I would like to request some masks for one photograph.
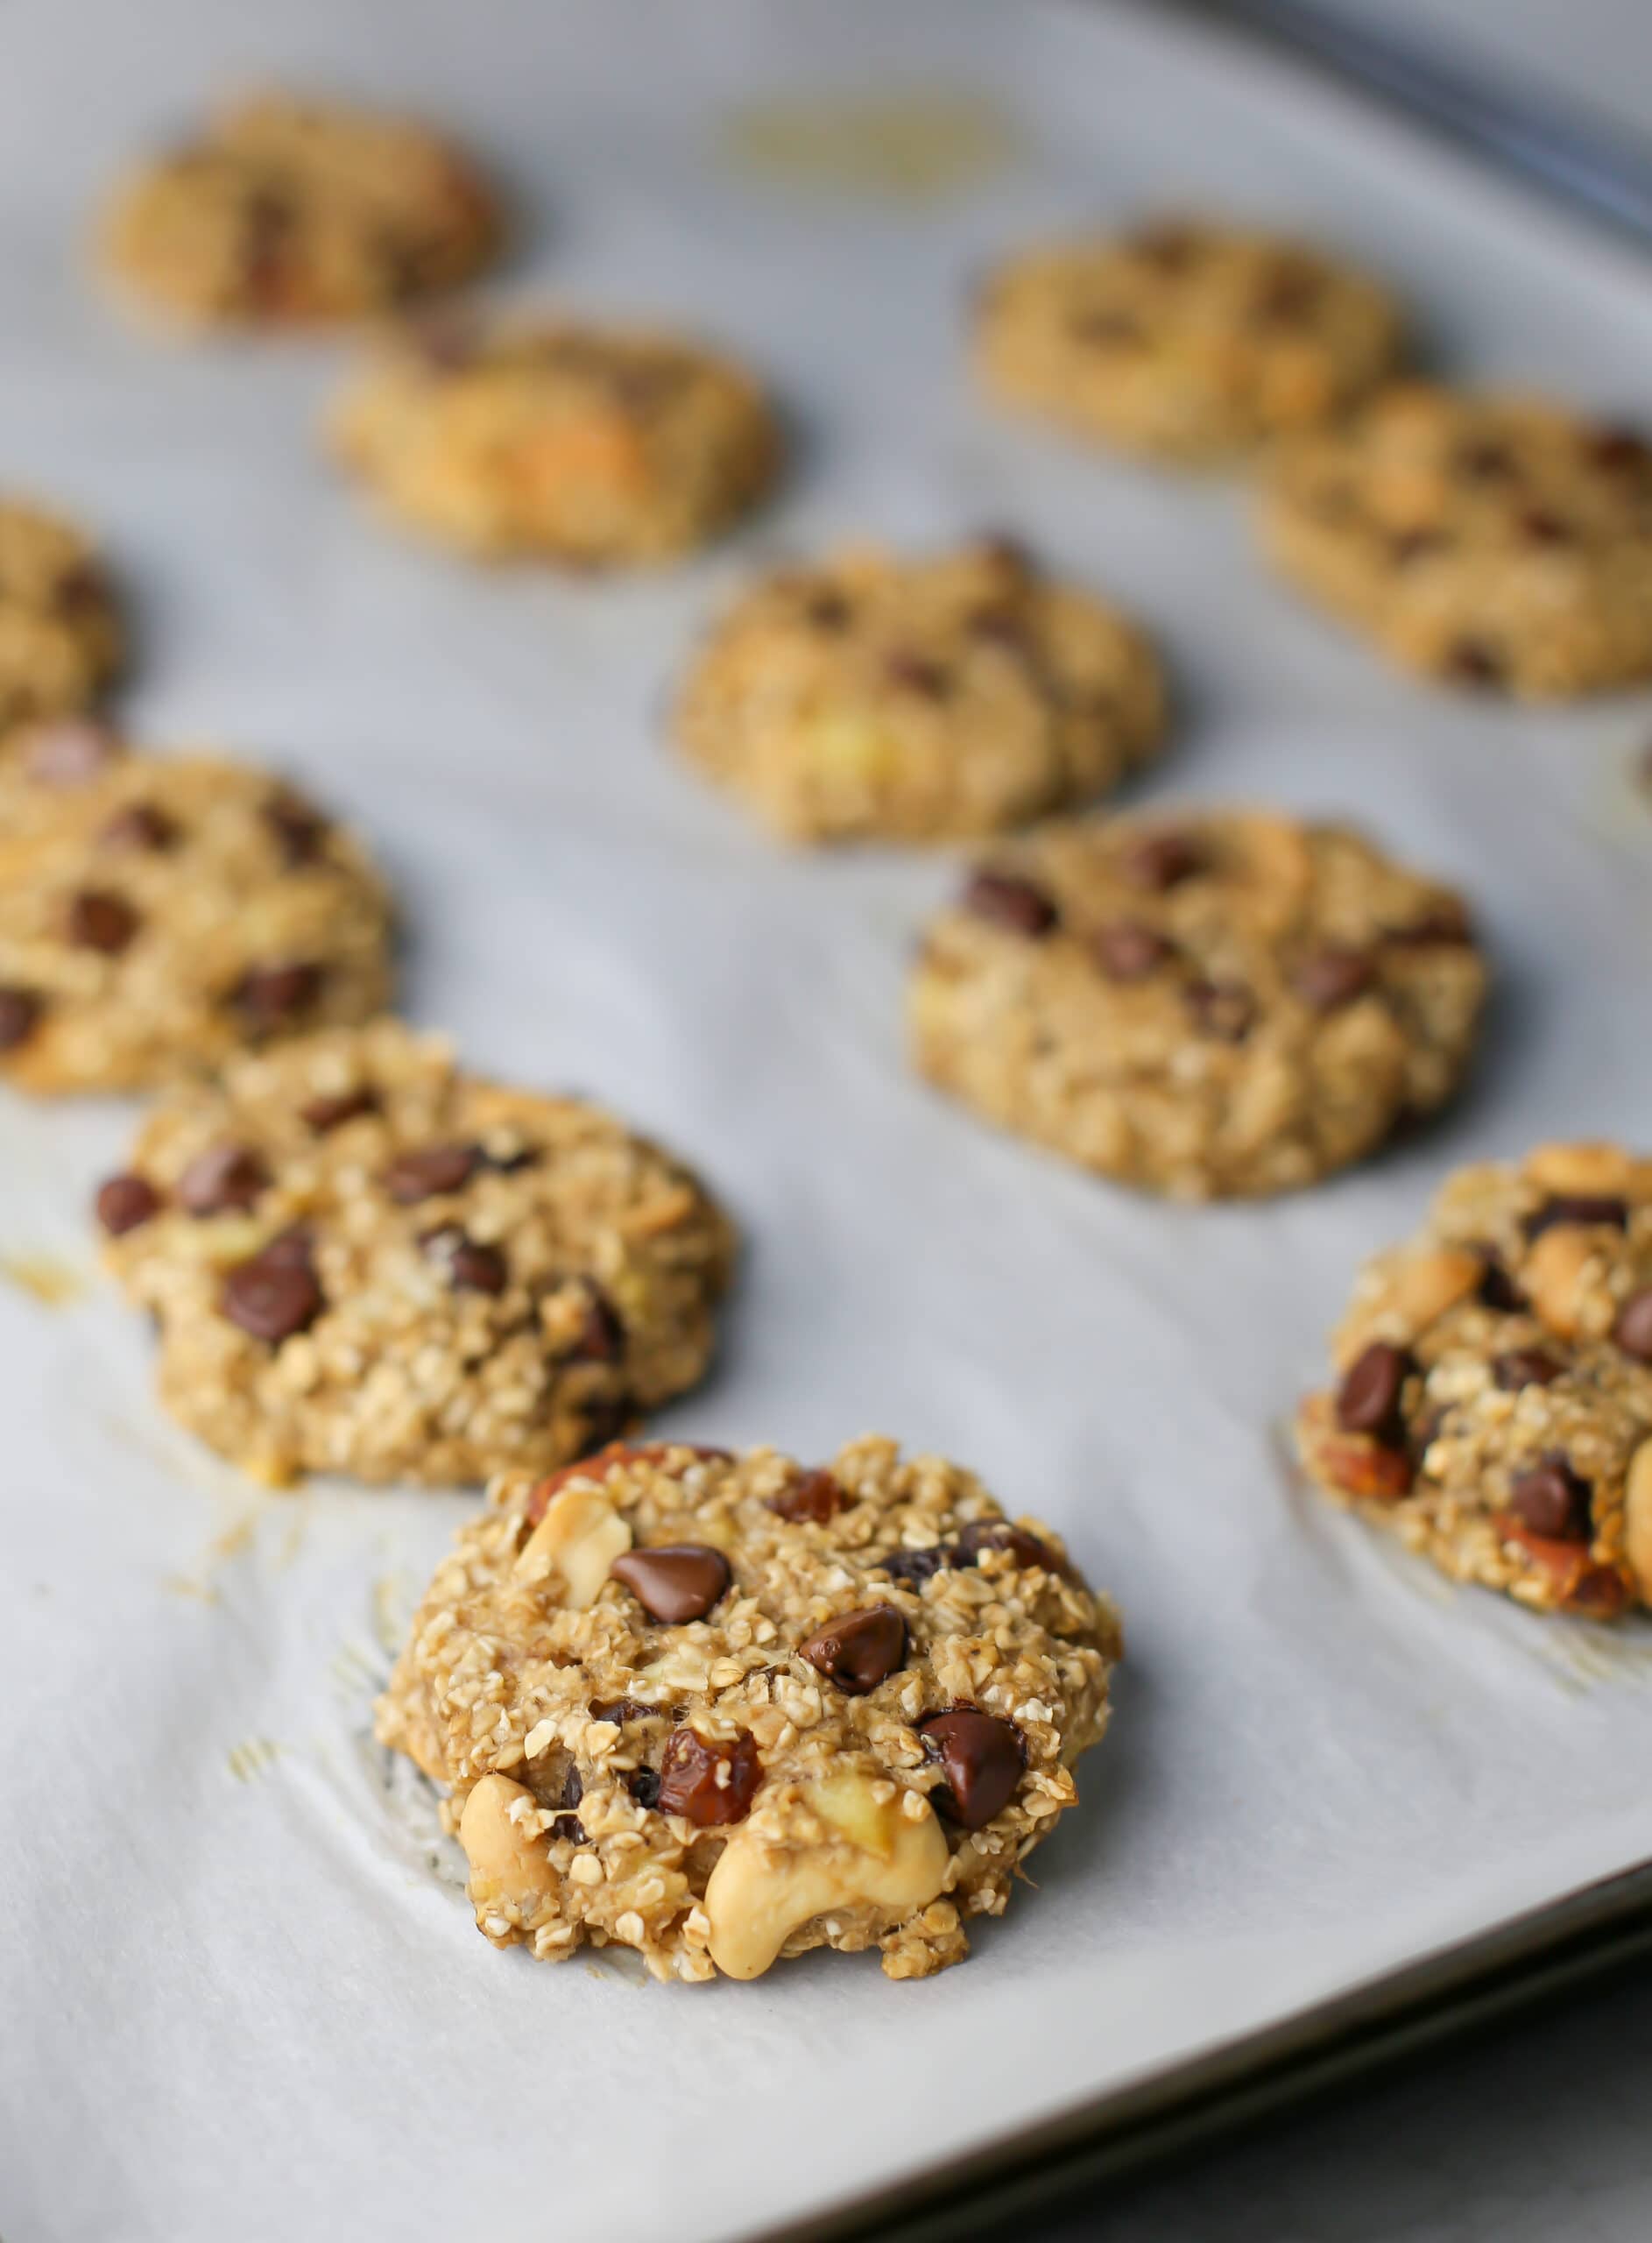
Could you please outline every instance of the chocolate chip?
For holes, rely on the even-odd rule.
[[[1238,1044],[1245,1042],[1256,1019],[1256,1005],[1249,992],[1240,985],[1200,979],[1187,985],[1183,994],[1199,1032],[1225,1042]]]
[[[1040,1568],[1053,1574],[1060,1571],[1060,1565],[1053,1552],[1036,1536],[1006,1520],[972,1521],[963,1527],[957,1539],[956,1564],[973,1565],[983,1550],[1006,1551],[1020,1568]]]
[[[289,1262],[260,1254],[239,1264],[227,1274],[220,1297],[220,1312],[236,1326],[255,1338],[276,1346],[306,1328],[325,1305],[319,1284],[308,1263]]]
[[[980,1829],[1006,1806],[1020,1783],[1026,1762],[1020,1734],[1008,1723],[971,1709],[958,1708],[933,1716],[920,1724],[919,1732],[928,1756],[939,1759],[947,1782],[934,1795],[934,1803],[943,1816],[967,1829]]]
[[[886,657],[885,672],[890,683],[928,699],[937,700],[944,698],[950,687],[950,676],[943,665],[906,650],[895,650]]]
[[[31,736],[25,751],[24,768],[28,779],[46,786],[67,789],[85,785],[102,775],[122,753],[120,741],[106,728],[91,721],[67,720],[39,729]]]
[[[256,1152],[235,1143],[222,1143],[204,1150],[188,1163],[178,1182],[177,1195],[181,1205],[194,1216],[206,1217],[231,1209],[251,1209],[271,1181],[266,1164]]]
[[[1168,830],[1140,834],[1131,840],[1119,860],[1119,874],[1132,885],[1159,894],[1167,891],[1202,871],[1204,858],[1199,846],[1190,837]]]
[[[1546,1351],[1534,1346],[1508,1351],[1493,1357],[1492,1367],[1493,1379],[1498,1389],[1515,1392],[1528,1385],[1546,1386],[1563,1375],[1564,1367]]]
[[[1587,449],[1593,463],[1610,473],[1652,470],[1652,447],[1639,433],[1627,429],[1604,429],[1592,435]]]
[[[632,1722],[651,1718],[667,1718],[665,1709],[625,1696],[592,1702],[588,1709],[592,1719],[622,1726]]]
[[[1203,244],[1198,231],[1188,224],[1167,220],[1143,226],[1125,244],[1130,254],[1165,272],[1176,272],[1187,269],[1199,256]]]
[[[731,1568],[722,1552],[707,1545],[688,1544],[628,1551],[614,1560],[610,1574],[630,1589],[653,1619],[668,1624],[681,1624],[702,1618],[724,1594],[731,1581]]]
[[[96,1217],[103,1229],[111,1236],[119,1236],[151,1220],[162,1206],[161,1195],[147,1179],[135,1173],[122,1173],[108,1178],[99,1188],[95,1203]]]
[[[1403,568],[1430,553],[1441,549],[1448,541],[1444,533],[1439,528],[1415,527],[1394,533],[1387,541],[1387,552],[1395,565]]]
[[[1570,1541],[1587,1541],[1592,1533],[1591,1489],[1571,1468],[1563,1454],[1550,1455],[1512,1480],[1508,1508],[1530,1532],[1543,1538]]]
[[[379,1110],[378,1094],[371,1088],[363,1087],[334,1095],[316,1097],[300,1107],[300,1119],[317,1135],[326,1134],[353,1120]]]
[[[586,1832],[578,1816],[571,1813],[561,1812],[555,1815],[548,1826],[548,1835],[552,1840],[565,1840],[576,1844],[586,1843]]]
[[[0,986],[0,1053],[15,1051],[25,1044],[37,1028],[44,1009],[42,1001],[37,993],[14,986]]]
[[[1288,324],[1296,322],[1324,296],[1324,277],[1313,265],[1303,258],[1285,258],[1279,259],[1253,298],[1253,309],[1255,317],[1271,323]]]
[[[1485,1263],[1485,1270],[1477,1291],[1477,1298],[1480,1304],[1499,1313],[1514,1313],[1524,1305],[1523,1298],[1499,1255],[1490,1247],[1482,1246],[1473,1249],[1480,1254]]]
[[[1517,527],[1521,535],[1532,543],[1551,545],[1571,542],[1574,534],[1571,526],[1565,520],[1548,510],[1534,507],[1523,511],[1517,519]]]
[[[382,1180],[386,1193],[399,1205],[412,1205],[431,1196],[454,1193],[462,1189],[484,1163],[481,1150],[474,1144],[434,1145],[399,1155],[384,1171]]]
[[[1136,921],[1120,920],[1099,929],[1091,939],[1091,949],[1104,973],[1112,981],[1133,982],[1148,978],[1175,956],[1175,945],[1153,929]]]
[[[309,1269],[313,1267],[315,1242],[314,1230],[306,1222],[295,1221],[274,1235],[258,1251],[257,1258],[266,1265]]]
[[[61,616],[74,618],[91,613],[109,605],[110,596],[108,581],[102,568],[88,560],[72,565],[55,584],[52,596],[54,610]]]
[[[640,1767],[626,1777],[626,1787],[633,1800],[646,1809],[652,1810],[659,1806],[662,1780],[659,1772],[648,1767]]]
[[[956,1564],[956,1546],[938,1544],[925,1548],[896,1550],[877,1562],[894,1580],[914,1590],[936,1574]]]
[[[282,1028],[314,1004],[323,984],[322,969],[313,964],[294,962],[249,968],[231,992],[231,1001],[255,1031],[267,1032]]]
[[[1379,1341],[1366,1347],[1344,1376],[1336,1397],[1336,1419],[1344,1431],[1369,1434],[1384,1446],[1399,1447],[1404,1432],[1400,1415],[1400,1399],[1405,1380],[1417,1369],[1414,1358],[1404,1349]]]
[[[581,1329],[568,1358],[578,1362],[615,1362],[624,1355],[626,1339],[625,1327],[608,1294],[592,1279],[584,1280],[586,1304]]]
[[[1343,945],[1329,945],[1301,959],[1291,972],[1292,985],[1298,995],[1316,1011],[1329,1012],[1350,1004],[1366,993],[1375,979],[1373,965],[1366,952]]]
[[[1516,474],[1516,463],[1507,445],[1494,440],[1479,439],[1458,446],[1454,459],[1456,471],[1471,481],[1489,482],[1507,480]]]
[[[851,1611],[819,1630],[800,1646],[800,1655],[847,1695],[859,1695],[869,1692],[903,1666],[907,1652],[907,1633],[906,1620],[891,1606],[879,1605]]]
[[[1552,1197],[1523,1221],[1522,1228],[1528,1239],[1534,1240],[1551,1228],[1567,1225],[1626,1229],[1628,1214],[1627,1204],[1622,1198],[1610,1195],[1563,1194]]]
[[[569,1808],[577,1808],[582,1800],[583,1793],[582,1778],[576,1765],[570,1765],[566,1772],[558,1805]]]
[[[666,1744],[659,1778],[658,1805],[660,1813],[678,1815],[699,1828],[725,1825],[743,1820],[750,1809],[764,1772],[755,1742],[749,1733],[741,1730],[730,1740],[707,1741],[689,1727],[675,1730]]]
[[[79,892],[70,901],[67,928],[68,939],[74,946],[92,949],[106,955],[118,955],[125,950],[137,934],[141,923],[139,912],[122,896],[108,891],[89,889]]]
[[[444,1265],[450,1285],[456,1290],[475,1290],[495,1297],[505,1291],[509,1278],[505,1256],[497,1247],[472,1240],[458,1226],[446,1226],[426,1235],[420,1242],[428,1256]]]
[[[983,868],[975,872],[968,881],[962,900],[962,908],[971,914],[1032,939],[1040,939],[1056,929],[1061,916],[1055,902],[1034,882],[1015,874]]]
[[[139,803],[131,804],[117,812],[104,826],[100,836],[101,846],[114,849],[131,849],[158,854],[173,847],[180,835],[177,821],[157,806]]]
[[[806,602],[804,612],[805,619],[813,627],[827,632],[839,632],[848,625],[852,612],[850,602],[840,593],[829,590],[814,592]]]
[[[1506,666],[1500,653],[1482,640],[1467,637],[1458,640],[1448,651],[1444,665],[1445,675],[1454,682],[1470,687],[1488,689],[1502,685],[1506,676]]]
[[[295,793],[284,789],[263,804],[262,817],[279,846],[287,868],[296,868],[315,861],[320,856],[329,829],[328,819]]]
[[[242,208],[237,260],[248,288],[262,301],[275,301],[282,295],[286,277],[286,252],[298,213],[290,197],[279,188],[265,187],[254,190]]]
[[[808,1472],[770,1500],[767,1508],[789,1523],[829,1523],[846,1500],[841,1486],[831,1474],[822,1469]]]
[[[1613,1337],[1619,1348],[1639,1362],[1652,1363],[1652,1284],[1640,1288],[1627,1296],[1622,1304],[1613,1327]]]

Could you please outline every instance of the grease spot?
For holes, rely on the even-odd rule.
[[[46,1253],[18,1254],[0,1254],[0,1277],[40,1305],[53,1308],[63,1307],[84,1293],[87,1280],[84,1272],[67,1262]]]
[[[995,176],[1019,154],[1023,138],[1012,114],[992,97],[976,90],[936,88],[887,95],[808,95],[752,102],[727,114],[717,137],[724,159],[741,171],[806,188],[912,202],[932,202]]]

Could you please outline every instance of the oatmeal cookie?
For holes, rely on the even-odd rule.
[[[82,710],[93,703],[116,672],[123,653],[123,633],[105,572],[90,541],[75,527],[30,504],[10,498],[0,499],[0,770],[11,759],[15,732],[39,720]]]
[[[674,336],[553,318],[489,328],[437,322],[396,341],[346,394],[331,423],[336,454],[371,486],[389,513],[411,527],[479,558],[533,557],[587,568],[659,562],[707,541],[747,509],[773,480],[780,451],[776,423],[759,385],[740,366]]]
[[[111,1269],[160,1327],[160,1398],[180,1422],[259,1479],[279,1485],[308,1470],[441,1484],[474,1482],[511,1466],[542,1472],[583,1453],[698,1380],[712,1351],[712,1309],[730,1272],[731,1226],[690,1173],[606,1114],[577,1100],[501,1087],[458,1072],[447,1045],[383,1019],[362,1028],[331,1030],[233,1063],[218,1086],[195,1089],[154,1114],[139,1136],[129,1171],[104,1184],[96,1204]]]
[[[1520,1164],[1480,1164],[1458,1171],[1439,1192],[1420,1235],[1369,1263],[1332,1342],[1337,1383],[1304,1401],[1297,1426],[1302,1455],[1315,1482],[1455,1577],[1500,1589],[1528,1606],[1606,1618],[1652,1599],[1652,1161],[1603,1143],[1547,1143]]]
[[[1305,1185],[1369,1153],[1405,1119],[1437,1107],[1458,1083],[1473,1041],[1486,977],[1458,896],[1390,861],[1356,832],[1254,811],[1195,810],[1069,822],[998,850],[930,928],[913,972],[909,1012],[915,1059],[922,1073],[1001,1123],[1100,1172],[1185,1199],[1265,1194]]]
[[[1047,1527],[1010,1521],[972,1474],[933,1455],[903,1461],[894,1442],[872,1436],[846,1446],[826,1469],[808,1469],[769,1447],[745,1454],[674,1444],[612,1447],[545,1479],[508,1473],[437,1572],[379,1709],[378,1736],[451,1791],[447,1815],[468,1857],[477,1923],[491,1942],[560,1961],[586,1942],[635,1948],[659,1979],[754,1978],[775,1962],[822,1945],[853,1953],[876,1944],[891,1978],[921,1978],[964,1956],[968,1920],[1004,1911],[1018,1865],[1077,1797],[1070,1765],[1103,1732],[1119,1624],[1111,1601],[1090,1592]]]
[[[715,630],[681,697],[676,729],[688,757],[749,801],[764,823],[788,840],[835,841],[872,836],[910,841],[943,840],[1009,828],[1107,789],[1156,750],[1165,716],[1161,668],[1147,640],[1108,606],[1080,590],[1046,579],[1017,546],[994,539],[925,562],[901,562],[880,548],[856,548],[774,577],[748,593]]]
[[[503,229],[495,195],[466,155],[420,123],[352,106],[272,92],[232,103],[210,120],[203,134],[142,169],[118,191],[105,223],[104,253],[111,270],[139,296],[172,318],[198,326],[264,327],[344,321],[381,313],[468,280],[491,259]]]
[[[1390,296],[1358,270],[1295,242],[1189,220],[1159,220],[1121,237],[1089,238],[1034,249],[1011,258],[991,277],[978,307],[974,342],[977,368],[987,389],[1007,405],[1035,414],[1083,436],[1177,463],[1218,461],[1283,433],[1321,424],[1345,409],[1391,372],[1401,354],[1401,322]]]
[[[237,1050],[310,1027],[364,1020],[384,1008],[390,988],[390,912],[385,889],[358,843],[292,788],[260,770],[200,757],[129,756],[111,734],[81,719],[34,730],[0,774],[0,1079],[37,1093],[131,1090],[214,1066]]]
[[[1310,598],[1373,639],[1396,663],[1458,685],[1533,699],[1562,699],[1652,677],[1652,446],[1633,433],[1589,423],[1556,406],[1513,396],[1462,394],[1416,383],[1390,389],[1345,429],[1303,439],[1281,451],[1265,496],[1259,527],[1268,557]]]

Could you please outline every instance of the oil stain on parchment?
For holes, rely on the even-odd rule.
[[[55,1309],[68,1305],[87,1290],[86,1274],[65,1259],[43,1252],[0,1252],[0,1278],[41,1305]]]
[[[746,173],[803,188],[914,203],[932,202],[992,178],[1015,160],[1023,139],[1014,118],[1002,104],[982,91],[935,88],[891,94],[819,94],[775,97],[746,103],[725,116],[718,134],[719,150],[727,164]]]

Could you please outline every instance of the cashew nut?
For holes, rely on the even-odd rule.
[[[884,1928],[935,1900],[945,1881],[950,1857],[946,1838],[927,1801],[917,1815],[906,1808],[904,1792],[879,1801],[865,1777],[848,1774],[822,1780],[806,1793],[806,1802],[838,1834],[824,1846],[800,1852],[777,1843],[754,1828],[737,1829],[712,1871],[702,1903],[710,1925],[710,1952],[719,1970],[736,1979],[754,1979],[770,1967],[792,1934],[817,1916],[841,1912],[873,1910]]]
[[[1562,1337],[1574,1338],[1582,1326],[1585,1294],[1585,1277],[1587,1267],[1599,1251],[1599,1238],[1575,1226],[1562,1224],[1541,1233],[1532,1247],[1521,1278],[1535,1313],[1544,1326]]]
[[[1345,1369],[1373,1336],[1407,1344],[1480,1284],[1486,1267],[1480,1256],[1462,1249],[1444,1249],[1393,1257],[1383,1270],[1381,1287],[1359,1305],[1338,1334],[1337,1352],[1339,1363]]]
[[[495,1772],[479,1780],[465,1801],[458,1827],[458,1837],[470,1865],[469,1894],[479,1913],[490,1905],[506,1904],[523,1913],[530,1912],[554,1881],[539,1831],[539,1807],[527,1788]]]
[[[1652,1605],[1652,1437],[1642,1440],[1630,1459],[1625,1488],[1625,1551],[1643,1603]]]
[[[560,1588],[560,1601],[567,1609],[583,1610],[596,1602],[615,1559],[632,1546],[630,1525],[597,1489],[575,1484],[565,1488],[550,1501],[543,1516],[517,1558],[514,1571],[519,1580],[534,1583],[555,1576]]]
[[[1637,1165],[1623,1150],[1605,1143],[1553,1143],[1535,1148],[1523,1167],[1527,1179],[1546,1192],[1558,1195],[1615,1196],[1628,1193],[1636,1183]]]

